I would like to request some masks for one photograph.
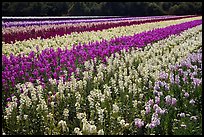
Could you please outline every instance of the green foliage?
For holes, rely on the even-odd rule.
[[[81,16],[86,15],[119,16],[134,16],[167,15],[180,15],[197,14],[201,15],[202,13],[202,3],[200,2],[3,2],[2,5],[2,16],[57,16],[68,15]]]

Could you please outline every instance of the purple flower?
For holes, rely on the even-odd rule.
[[[167,113],[167,110],[165,109],[161,109],[160,111],[160,115],[161,114]]]
[[[153,93],[155,96],[158,96],[159,92],[156,90],[154,90]]]
[[[166,80],[168,78],[168,74],[164,72],[161,72],[159,76],[160,79]]]
[[[189,96],[189,95],[186,91],[184,95],[187,99]]]
[[[146,105],[145,108],[146,112],[145,110],[145,113],[148,114],[151,112],[151,108],[150,105]]]
[[[187,83],[187,76],[183,76],[183,78],[182,79],[184,83]]]
[[[172,105],[175,105],[177,101],[176,98],[172,98]]]
[[[160,86],[156,84],[155,83],[154,90],[159,91],[160,90]]]
[[[154,104],[154,103],[153,99],[150,99],[147,103],[147,105],[151,105],[150,106]]]
[[[183,75],[183,70],[181,69],[178,70],[180,76]]]
[[[138,128],[142,128],[140,127],[144,126],[144,121],[140,120],[142,119],[136,118],[135,120],[135,124]]]
[[[153,109],[156,111],[157,108],[159,108],[158,104],[154,104]]]
[[[160,103],[160,97],[155,96],[155,103],[158,104]]]
[[[158,118],[153,121],[151,122],[153,123],[157,126],[158,125],[160,125],[160,119]]]
[[[169,87],[166,82],[164,86],[165,91],[168,91],[169,89]]]
[[[82,45],[78,45],[74,48],[70,50],[63,50],[58,48],[56,52],[53,48],[49,48],[44,50],[36,56],[33,51],[32,51],[28,57],[23,54],[19,55],[20,56],[15,56],[11,54],[10,58],[2,55],[2,63],[5,68],[2,72],[3,76],[2,75],[3,87],[3,92],[5,92],[6,88],[9,87],[10,80],[12,82],[12,86],[15,86],[16,83],[26,82],[30,80],[33,81],[39,78],[43,81],[47,80],[46,78],[53,76],[53,77],[58,79],[60,74],[58,73],[65,67],[68,71],[68,79],[72,72],[75,73],[78,64],[83,65],[85,61],[86,61],[92,58],[99,58],[103,60],[115,52],[120,51],[124,49],[128,49],[131,47],[137,47],[144,46],[149,43],[165,38],[173,34],[179,34],[183,31],[197,25],[202,24],[202,20],[195,20],[193,21],[187,22],[176,25],[169,26],[164,28],[156,29],[137,34],[131,36],[127,36],[116,38],[109,40],[104,40],[100,42],[96,42]],[[160,90],[160,86],[165,83],[160,82],[159,85],[154,86],[156,90]],[[19,77],[20,71],[26,72],[25,76]],[[15,36],[23,38],[21,40],[28,36],[22,34],[22,35]],[[2,36],[7,39],[6,41],[10,40],[6,35]],[[36,33],[32,33],[32,35],[39,35],[37,31]],[[175,66],[176,70],[179,66]],[[194,82],[197,84],[200,82]],[[21,79],[18,78],[21,77]],[[168,89],[168,87],[165,88]]]
[[[158,118],[158,114],[157,113],[153,113],[151,120],[151,123],[149,123],[155,126],[159,125],[160,123],[160,118]]]
[[[168,94],[165,98],[166,103],[170,105],[172,102],[171,96],[169,95]]]
[[[155,127],[156,126],[155,123],[150,123],[149,125],[149,129],[150,127],[151,129]]]
[[[7,98],[6,101],[11,101],[11,98]]]
[[[203,81],[197,78],[193,78],[193,82],[194,86],[199,86],[202,82]]]
[[[178,79],[180,79],[179,75],[176,75],[175,78],[175,83],[178,84],[179,84],[180,80]]]
[[[174,83],[174,75],[171,71],[170,76],[170,81],[173,85]]]
[[[160,107],[157,107],[155,111],[155,113],[160,114],[162,110]]]

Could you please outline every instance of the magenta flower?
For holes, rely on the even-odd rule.
[[[74,47],[70,50],[63,50],[58,48],[56,52],[53,48],[49,48],[44,50],[40,53],[38,53],[38,56],[34,56],[34,52],[31,52],[28,57],[22,54],[18,56],[10,55],[10,58],[2,54],[2,65],[4,69],[2,72],[2,88],[3,92],[6,92],[8,88],[13,87],[18,83],[24,83],[29,81],[34,81],[39,78],[41,82],[46,82],[49,78],[53,77],[57,79],[62,75],[61,71],[68,70],[67,79],[70,79],[71,74],[76,72],[76,67],[83,66],[85,61],[95,58],[100,58],[101,61],[106,61],[105,58],[109,57],[112,53],[118,52],[124,49],[129,49],[132,47],[142,47],[149,43],[163,39],[171,35],[180,33],[184,30],[191,28],[198,25],[202,24],[202,20],[196,20],[187,22],[162,28],[152,30],[133,35],[134,36],[127,36],[116,38],[109,40],[104,40],[100,42],[97,42],[81,45],[80,44]],[[154,89],[160,89],[159,85],[160,86],[165,83],[160,82]],[[198,81],[194,83],[199,83]]]
[[[11,101],[11,98],[7,98],[6,101]]]

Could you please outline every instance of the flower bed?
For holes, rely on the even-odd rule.
[[[202,118],[201,107],[202,77],[202,50],[187,57],[189,53],[198,51],[202,46],[202,26],[193,27],[198,21],[190,22],[151,31],[135,35],[135,37],[125,37],[113,40],[108,43],[117,44],[114,42],[123,42],[123,47],[131,47],[126,50],[126,48],[122,49],[108,58],[104,62],[95,58],[84,63],[85,72],[78,71],[79,76],[73,75],[69,81],[63,81],[63,75],[60,80],[53,79],[49,79],[47,84],[43,87],[40,82],[34,83],[29,82],[21,84],[17,84],[15,92],[11,98],[7,98],[6,108],[3,112],[3,131],[7,134],[61,134],[100,134],[110,135],[157,134],[165,135],[170,134],[202,134]],[[153,35],[156,32],[162,35],[162,40],[149,44],[144,48],[136,49],[131,46],[124,46],[128,40],[133,40],[137,35],[146,34],[143,38],[148,37],[149,32]],[[151,74],[156,71],[161,72],[159,77],[156,73]],[[156,62],[160,64],[157,68],[151,66],[156,66]],[[165,34],[171,35],[168,39]],[[64,53],[60,49],[58,53]],[[14,56],[12,60],[18,59]],[[118,44],[116,47],[122,46]],[[153,63],[150,65],[146,64]],[[123,41],[118,40],[123,39]]]

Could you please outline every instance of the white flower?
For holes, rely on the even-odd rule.
[[[123,119],[119,122],[121,126],[125,126],[125,120]]]
[[[70,116],[69,115],[69,110],[65,108],[63,112],[63,115],[66,117]]]
[[[191,115],[190,120],[192,120],[196,121],[197,119],[197,117],[196,116],[192,116]]]
[[[118,108],[117,104],[113,104],[113,113],[117,113],[119,110],[119,106]]]
[[[188,127],[186,125],[182,123],[180,126],[183,128],[184,128]]]
[[[180,113],[179,116],[181,117],[185,117],[185,113]]]
[[[55,102],[51,102],[50,104],[52,105],[50,106],[54,108],[55,104],[54,106]]]
[[[195,104],[195,102],[192,98],[189,102],[191,104]]]
[[[82,133],[78,127],[76,127],[75,129],[74,127],[74,132],[78,135],[82,135]]]
[[[86,113],[85,112],[83,113],[77,113],[77,117],[78,119],[82,119],[86,118]]]
[[[104,133],[103,129],[101,129],[98,131],[98,135],[104,135]]]
[[[27,120],[28,115],[24,115],[24,119]]]
[[[95,125],[90,125],[89,128],[89,132],[92,133],[96,133],[97,131],[97,129]]]
[[[68,127],[67,126],[66,121],[60,120],[58,124],[58,128],[59,126],[62,130],[64,132],[68,131]]]

